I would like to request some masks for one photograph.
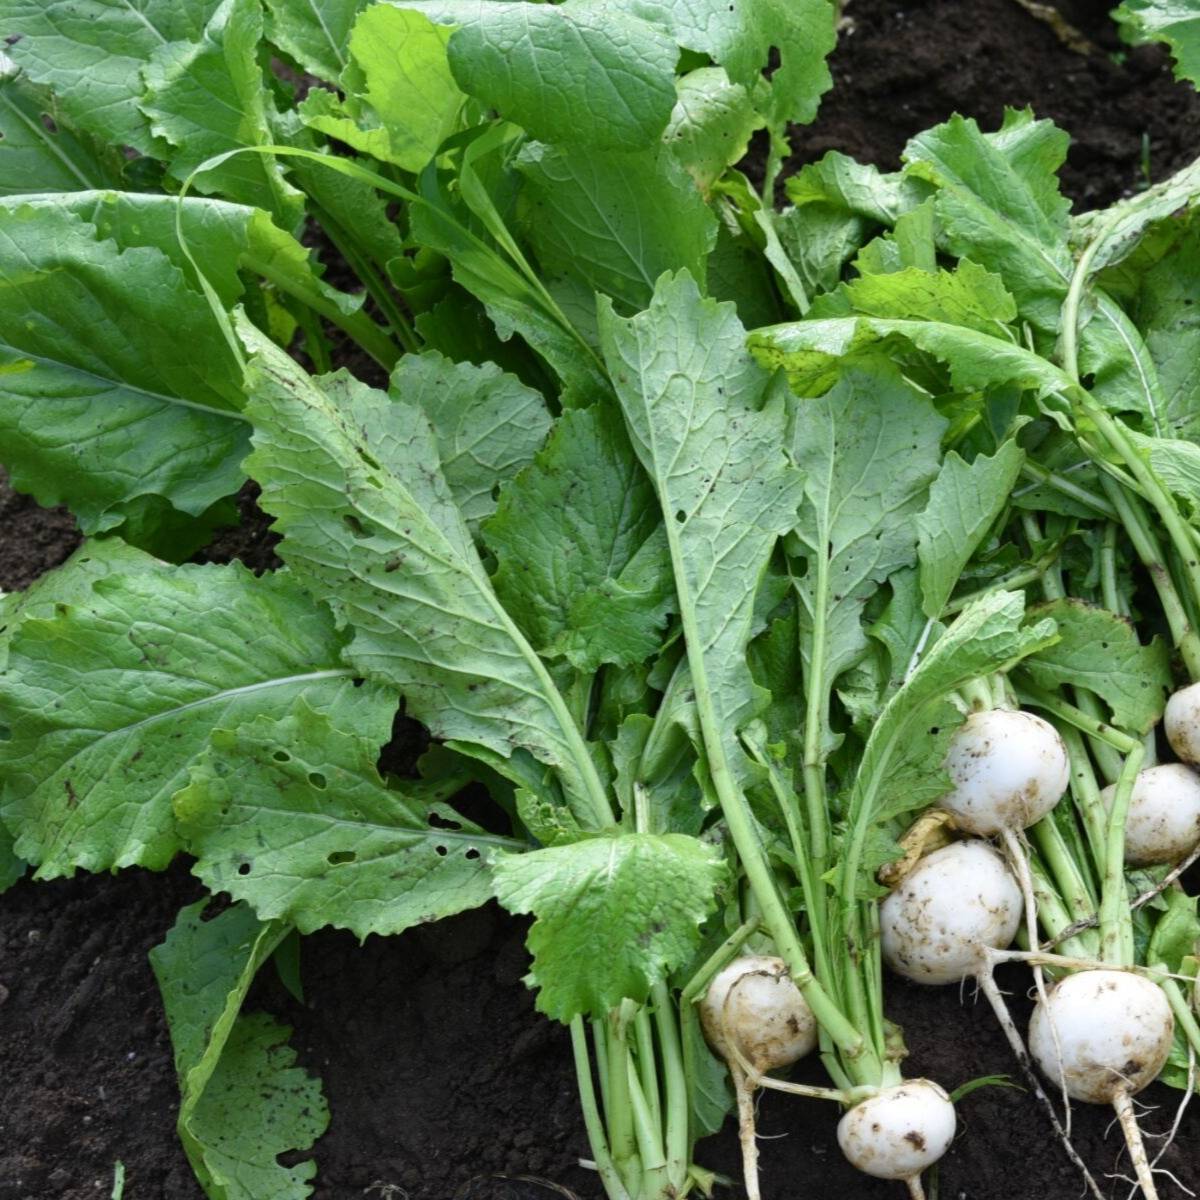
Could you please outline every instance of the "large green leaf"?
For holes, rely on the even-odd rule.
[[[678,603],[688,643],[689,660],[707,711],[701,714],[732,756],[738,755],[737,731],[753,712],[758,699],[745,657],[752,627],[755,594],[777,537],[792,526],[801,498],[802,479],[784,456],[785,412],[779,394],[763,405],[770,378],[745,351],[745,335],[733,305],[702,299],[694,281],[683,273],[660,279],[649,309],[630,319],[619,318],[605,301],[600,304],[603,348],[636,453],[653,482],[668,533]]]
[[[86,135],[73,132],[61,116],[51,124],[46,118],[54,118],[57,111],[54,101],[23,79],[6,76],[0,59],[0,196],[45,191],[60,192],[119,185],[121,160],[119,155]]]
[[[27,869],[27,865],[25,861],[17,856],[14,849],[14,837],[4,825],[0,824],[0,893],[5,891],[23,877]]]
[[[419,407],[428,419],[435,435],[443,476],[464,519],[472,530],[496,510],[498,491],[529,463],[546,438],[551,422],[542,395],[492,364],[455,363],[433,351],[418,355],[404,355],[391,378],[390,392],[405,404]]]
[[[1029,111],[1009,111],[999,131],[985,135],[974,121],[957,116],[913,139],[906,148],[907,174],[936,187],[936,208],[942,248],[998,273],[1017,302],[1021,316],[1038,335],[1038,350],[1051,356],[1059,333],[1061,311],[1076,263],[1069,243],[1069,201],[1060,194],[1057,171],[1066,155],[1067,136],[1048,121],[1035,121]],[[1142,412],[1155,423],[1162,403],[1159,387],[1136,333],[1112,298],[1097,290],[1080,330],[1080,371],[1094,377],[1093,389],[1097,399],[1111,409]]]
[[[1030,612],[1030,619],[1051,618],[1057,626],[1061,639],[1027,659],[1022,666],[1039,686],[1054,690],[1066,684],[1090,690],[1110,708],[1114,723],[1140,735],[1149,731],[1162,715],[1171,680],[1168,646],[1158,637],[1143,646],[1131,622],[1106,610],[1075,599],[1063,599],[1039,606]]]
[[[1200,293],[1200,225],[1193,219],[1185,235],[1170,253],[1139,276],[1139,289],[1131,306],[1131,313],[1143,337],[1161,385],[1164,407],[1155,429],[1158,434],[1200,441],[1200,379],[1194,366],[1200,356],[1200,314],[1194,301]]]
[[[1138,44],[1153,41],[1166,42],[1174,60],[1176,77],[1200,86],[1200,11],[1191,0],[1124,0],[1111,14],[1119,26],[1123,38],[1128,42]]]
[[[124,0],[119,5],[103,0],[0,0],[0,37],[16,40],[5,49],[32,80],[53,89],[62,110],[76,127],[110,143],[134,147],[146,153],[155,148],[148,122],[137,105],[144,91],[142,69],[173,44],[198,42],[220,0]]]
[[[346,658],[365,674],[392,684],[404,693],[409,711],[440,737],[474,745],[502,761],[522,748],[556,769],[580,818],[591,824],[607,822],[608,803],[580,733],[545,668],[493,591],[464,519],[441,472],[436,438],[422,411],[340,375],[314,380],[244,320],[238,330],[249,352],[255,450],[246,467],[263,487],[262,503],[285,537],[279,552],[315,594],[328,601],[341,621],[354,631]]]
[[[312,1193],[308,1183],[317,1171],[311,1158],[281,1165],[279,1156],[309,1149],[328,1124],[329,1113],[318,1081],[293,1066],[295,1054],[286,1043],[290,1031],[264,1014],[238,1015],[255,974],[289,930],[281,922],[260,923],[246,905],[236,905],[207,920],[202,916],[207,900],[183,909],[165,941],[151,951],[150,957],[163,997],[182,1097],[177,1128],[199,1184],[211,1200],[303,1200]]]
[[[498,594],[541,652],[565,656],[581,671],[594,671],[604,662],[636,664],[652,658],[661,643],[666,615],[673,598],[670,565],[653,488],[635,457],[618,414],[610,405],[566,412],[560,419],[544,452],[501,494],[498,514],[485,527],[484,536],[500,563],[493,581]]]
[[[94,581],[111,574],[131,574],[160,569],[161,562],[114,537],[87,540],[60,565],[42,575],[24,591],[0,596],[0,673],[7,664],[8,646],[22,620],[28,617],[52,617],[58,605],[79,603],[88,599]]]
[[[804,472],[804,499],[797,514],[791,549],[806,566],[794,583],[800,600],[800,642],[808,687],[822,687],[824,709],[836,678],[864,652],[867,642],[861,619],[864,605],[893,573],[917,560],[917,518],[938,467],[940,443],[946,424],[929,400],[884,363],[847,370],[834,388],[818,399],[796,402],[788,441],[793,459]]]
[[[305,123],[375,157],[412,172],[420,171],[457,127],[467,99],[451,73],[447,50],[451,31],[433,23],[424,14],[379,3],[366,9],[354,24],[349,44],[352,61],[340,78],[345,100],[322,88],[311,91],[299,109]]]
[[[206,746],[211,729],[262,714],[284,713],[301,694],[318,709],[338,703],[377,746],[387,740],[396,701],[385,689],[353,687],[353,672],[341,662],[342,641],[328,613],[316,606],[286,573],[256,577],[239,565],[166,568],[98,579],[88,596],[57,606],[54,615],[24,617],[10,644],[8,665],[0,679],[0,713],[12,736],[0,744],[4,773],[4,818],[18,836],[17,853],[38,865],[40,878],[133,865],[163,868],[179,847],[170,798],[187,782],[187,764]]]
[[[999,273],[1021,307],[1022,315],[1040,329],[1053,332],[1074,263],[1067,244],[1069,203],[1058,191],[1057,170],[1065,158],[1069,138],[1049,121],[1034,121],[1029,113],[1008,110],[1001,131],[985,136],[973,119],[957,116],[911,140],[904,151],[909,173],[938,186],[936,209],[947,249]]]
[[[834,6],[824,0],[620,0],[622,7],[663,25],[681,46],[709,56],[726,70],[731,80],[759,94],[759,108],[772,123],[807,122],[814,118],[819,100],[832,81],[824,60],[836,44]]]
[[[526,184],[522,197],[524,230],[546,272],[570,276],[628,309],[640,309],[648,303],[658,277],[666,270],[687,269],[703,286],[706,258],[716,240],[716,221],[691,177],[665,149],[619,153],[580,148],[566,149],[534,143],[524,148],[517,163]]]
[[[1005,336],[995,336],[964,326],[933,319],[850,316],[794,322],[751,332],[748,343],[756,358],[767,367],[784,367],[795,390],[804,396],[825,390],[838,378],[840,360],[863,353],[888,337],[906,341],[947,365],[952,385],[964,391],[1008,385],[1036,391],[1042,397],[1067,395],[1079,385],[1057,366]]]
[[[98,240],[112,240],[119,248],[146,247],[160,251],[183,275],[198,293],[201,289],[189,252],[225,307],[232,308],[246,293],[246,275],[258,275],[289,295],[330,305],[347,317],[362,307],[362,296],[341,292],[325,284],[320,277],[321,266],[297,239],[277,226],[262,209],[220,200],[190,196],[183,200],[164,194],[100,190],[83,190],[64,195],[53,193],[23,196],[19,202],[52,220],[62,219],[54,214],[72,214],[94,226]]]
[[[152,121],[153,132],[176,148],[169,159],[169,171],[183,181],[209,158],[238,148],[269,145],[273,141],[268,122],[269,97],[258,58],[258,46],[263,34],[263,15],[259,0],[221,0],[198,39],[160,48],[144,72],[147,89],[141,108]],[[302,213],[302,195],[284,183],[277,161],[270,155],[246,152],[197,175],[193,186],[202,192],[218,192],[231,199],[265,208],[276,214],[284,226],[292,226]]]
[[[1006,506],[1024,461],[1024,453],[1014,441],[1008,441],[992,456],[978,455],[969,465],[954,450],[948,454],[942,469],[930,488],[929,503],[918,519],[921,588],[924,613],[931,619],[938,619],[964,568],[997,518]]]
[[[263,716],[234,730],[214,730],[209,750],[192,765],[189,785],[175,797],[174,806],[188,850],[198,858],[194,870],[211,890],[246,900],[262,919],[283,919],[305,933],[330,925],[351,930],[362,939],[371,933],[390,934],[483,904],[492,896],[490,861],[498,848],[522,848],[514,839],[494,836],[455,812],[445,801],[469,781],[465,774],[427,783],[401,781],[389,788],[375,769],[379,740],[339,730],[328,718],[301,701],[280,721]]]
[[[581,0],[555,5],[494,0],[482,5],[468,0],[392,0],[398,7],[422,10],[437,22],[458,26],[449,44],[450,65],[460,86],[540,140],[605,149],[633,149],[651,145],[665,127],[675,102],[674,70],[677,53],[675,42],[659,28],[612,5],[597,6]]]
[[[356,17],[370,0],[266,0],[267,22],[267,36],[273,43],[290,56],[306,71],[330,82],[335,81],[348,63],[350,34]]]
[[[495,866],[496,894],[506,909],[536,916],[527,941],[534,957],[531,978],[538,988],[537,1008],[564,1023],[579,1014],[604,1015],[626,998],[644,1002],[653,984],[690,960],[699,942],[699,927],[715,906],[715,890],[724,875],[725,867],[716,849],[688,835],[615,834],[501,858]]]
[[[0,281],[6,297],[0,309],[0,454],[17,489],[32,493],[43,505],[70,504],[86,533],[113,528],[141,503],[165,501],[182,513],[198,515],[239,486],[248,428],[239,410],[242,400],[241,371],[203,295],[190,286],[184,274],[160,249],[135,245],[124,250],[62,205],[23,205],[13,198],[0,211]]]

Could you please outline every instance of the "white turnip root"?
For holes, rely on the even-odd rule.
[[[767,1071],[792,1064],[816,1047],[818,1026],[806,1001],[788,973],[786,963],[778,957],[747,955],[733,960],[714,977],[700,1003],[700,1021],[710,1045],[727,1063],[736,1091],[744,1178],[748,1200],[760,1200],[753,1096],[757,1082],[748,1077],[748,1072],[759,1078]]]
[[[1005,949],[1015,937],[1022,917],[1022,895],[1019,885],[1000,854],[986,841],[971,839],[951,844],[927,855],[880,905],[881,946],[885,964],[903,977],[925,984],[950,984],[977,973],[980,965],[980,946]]]
[[[946,1092],[937,1084],[925,1079],[914,1079],[886,1089],[854,1106],[841,1117],[837,1132],[839,1145],[848,1161],[864,1173],[883,1179],[910,1181],[910,1191],[919,1192],[919,1174],[942,1157],[952,1142],[956,1131],[956,1116],[954,1106]]]
[[[1149,1084],[1161,1071],[1173,1042],[1174,1019],[1167,998],[1155,983],[1129,971],[1097,968],[1068,976],[1051,988],[1046,1002],[1036,1005],[1029,1030],[1030,1050],[1044,1073],[1052,1080],[1062,1079],[1071,1098],[1093,1103],[1111,1103],[1119,1091],[1135,1094]]]
[[[1164,727],[1169,742],[1176,755],[1184,762],[1191,764],[1200,764],[1200,683],[1195,683],[1172,694],[1167,703],[1164,715]]]
[[[1069,781],[1069,760],[1063,741],[1053,726],[1031,712],[995,709],[970,714],[953,738],[944,765],[953,782],[953,790],[941,799],[940,806],[951,813],[960,829],[982,836],[1018,831],[1034,823],[1051,810],[1065,792]]]
[[[1139,772],[1133,786],[1125,827],[1125,861],[1133,865],[1142,866],[1177,862],[1189,854],[1200,840],[1200,774],[1181,762],[1150,767]],[[1106,809],[1111,809],[1116,786],[1110,785],[1101,791],[1101,799]]]
[[[701,1022],[707,1038],[715,1051],[729,1063],[739,1063],[739,1057],[732,1052],[730,1043],[736,1046],[740,1058],[760,1073],[792,1064],[815,1048],[817,1038],[816,1023],[807,1003],[790,977],[783,959],[767,956],[743,956],[734,960],[714,977],[700,1005]]]
[[[1130,972],[1112,969],[1096,969],[1079,972],[1062,979],[1036,1007],[1030,1024],[1029,1041],[1032,1054],[1047,1077],[1061,1081],[1069,1097],[1086,1102],[1112,1105],[1118,1115],[1142,1191],[1149,1200],[1158,1196],[1130,1098],[1158,1077],[1173,1044],[1174,1019],[1167,997],[1154,982]]]

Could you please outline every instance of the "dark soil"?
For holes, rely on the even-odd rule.
[[[318,1148],[317,1200],[544,1200],[557,1194],[525,1175],[568,1187],[582,1200],[600,1200],[595,1178],[574,1164],[586,1152],[565,1031],[537,1016],[525,986],[524,923],[489,908],[391,939],[370,938],[361,948],[345,933],[317,934],[303,943],[304,1006],[293,1000],[266,970],[250,1000],[291,1023],[302,1064],[322,1077],[334,1117]],[[128,1200],[200,1200],[173,1129],[176,1090],[161,1006],[146,954],[201,889],[182,863],[160,877],[142,871],[16,887],[0,901],[0,1200],[92,1200],[109,1194],[116,1159],[126,1164]],[[1004,105],[1031,105],[1075,137],[1064,186],[1082,207],[1108,202],[1142,183],[1145,141],[1151,175],[1161,177],[1200,151],[1200,102],[1174,82],[1159,50],[1134,50],[1119,64],[1108,53],[1120,50],[1102,4],[1065,0],[1061,11],[1101,51],[1080,56],[1011,0],[929,0],[907,3],[849,0],[849,27],[833,60],[835,86],[816,125],[797,132],[793,168],[833,147],[892,168],[907,138],[957,110],[994,126]],[[989,1086],[961,1102],[962,1135],[941,1166],[940,1200],[1063,1200],[1081,1194],[1076,1176],[1023,1092]],[[765,1200],[795,1197],[897,1200],[901,1185],[870,1182],[843,1163],[834,1138],[834,1114],[828,1105],[770,1094],[760,1109]],[[889,1014],[905,1027],[913,1074],[926,1073],[949,1087],[1014,1068],[989,1012],[953,990],[892,984]],[[14,495],[0,477],[0,589],[21,588],[68,555],[78,540],[70,517]],[[212,562],[238,558],[258,570],[275,567],[274,544],[248,485],[239,499],[241,526],[221,532],[201,558]],[[1110,1113],[1081,1107],[1076,1114],[1077,1145],[1098,1174],[1118,1170],[1119,1136],[1104,1137]],[[1192,1188],[1200,1188],[1200,1158],[1190,1121],[1163,1163]],[[737,1143],[730,1129],[700,1147],[699,1160],[733,1177],[739,1174]],[[1157,1086],[1143,1097],[1159,1107],[1145,1122],[1155,1132],[1168,1128],[1179,1095]],[[388,765],[400,770],[411,760],[415,739],[411,723],[399,722]],[[1008,976],[1019,1023],[1029,1014],[1025,975]],[[1105,1181],[1114,1198],[1128,1194],[1128,1184]]]
[[[844,10],[847,24],[831,63],[834,82],[814,126],[793,131],[794,168],[833,149],[894,170],[907,139],[956,112],[975,117],[986,130],[999,125],[1005,108],[1031,106],[1037,116],[1051,119],[1072,136],[1072,148],[1061,175],[1064,191],[1082,208],[1105,206],[1145,183],[1144,166],[1155,180],[1192,161],[1200,150],[1200,99],[1190,87],[1175,83],[1164,47],[1125,47],[1109,17],[1110,0],[1059,0],[1057,7],[1067,22],[1095,48],[1085,55],[1067,49],[1048,23],[1033,18],[1013,0],[848,0]]]

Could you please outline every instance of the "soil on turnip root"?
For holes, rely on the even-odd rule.
[[[316,1200],[542,1200],[558,1195],[532,1177],[568,1188],[582,1200],[601,1200],[601,1188],[575,1161],[587,1154],[565,1030],[539,1017],[523,981],[525,923],[490,907],[389,939],[371,938],[361,947],[347,933],[319,933],[303,941],[304,1005],[291,998],[267,967],[249,1001],[288,1022],[302,1064],[321,1077],[332,1111],[330,1129],[317,1145]],[[165,1023],[146,953],[202,890],[182,861],[160,876],[141,871],[17,886],[0,899],[0,1200],[93,1200],[110,1194],[115,1160],[125,1163],[127,1200],[201,1200],[173,1128],[177,1095]],[[1062,124],[1075,138],[1063,184],[1081,207],[1107,203],[1200,154],[1200,101],[1175,82],[1159,50],[1122,51],[1101,3],[1063,0],[1062,15],[1098,48],[1081,56],[1011,0],[848,1],[846,29],[832,63],[835,85],[815,126],[796,131],[791,169],[833,148],[893,168],[907,137],[959,110],[993,127],[1005,105],[1026,105]],[[1063,1200],[1080,1194],[1078,1179],[1025,1093],[987,1086],[960,1103],[961,1135],[942,1163],[940,1200]],[[836,1112],[828,1105],[775,1094],[764,1097],[759,1116],[764,1199],[900,1200],[901,1186],[868,1180],[844,1164],[835,1141]],[[912,1074],[925,1074],[951,1088],[983,1075],[1013,1072],[1012,1060],[987,1008],[954,988],[924,989],[889,980],[888,1014],[905,1028]],[[68,555],[78,539],[69,516],[14,495],[0,477],[0,589],[21,588]],[[274,542],[247,486],[240,498],[241,525],[220,533],[201,558],[272,568]],[[1107,1111],[1078,1106],[1076,1145],[1115,1198],[1127,1195],[1129,1185],[1102,1176],[1128,1167]],[[1200,1188],[1200,1162],[1193,1120],[1162,1162],[1191,1188]],[[729,1127],[699,1147],[698,1161],[735,1178],[739,1173],[737,1140]],[[1142,1097],[1157,1108],[1144,1122],[1151,1132],[1167,1130],[1180,1094],[1157,1086]],[[403,770],[418,740],[410,723],[399,721],[387,765]],[[1017,970],[1003,976],[1020,1024],[1029,1016],[1028,977]],[[809,1063],[797,1077],[817,1082],[820,1069]]]

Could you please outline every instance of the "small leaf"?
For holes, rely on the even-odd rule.
[[[930,402],[886,363],[873,363],[847,370],[826,396],[794,403],[789,441],[794,461],[805,472],[804,493],[789,551],[804,564],[794,584],[800,601],[801,643],[808,688],[822,682],[826,699],[837,678],[867,647],[861,619],[865,603],[892,574],[916,561],[917,545],[916,519],[936,471],[945,422]],[[814,626],[824,628],[824,661],[812,663]]]
[[[290,0],[266,0],[267,18],[267,35],[269,40],[294,59],[304,70],[329,82],[335,81],[348,62],[348,45],[355,18],[370,0],[306,0],[303,4]]]
[[[742,85],[732,83],[724,70],[718,67],[706,67],[691,71],[677,82],[677,101],[663,138],[676,160],[683,165],[699,188],[706,193],[730,165],[740,160],[745,154],[752,134],[763,125],[763,118],[755,112],[751,96]]]
[[[1161,717],[1171,682],[1168,647],[1159,637],[1143,645],[1130,621],[1077,599],[1062,599],[1038,606],[1030,611],[1030,619],[1053,618],[1061,639],[1026,660],[1022,666],[1040,687],[1054,689],[1067,684],[1090,690],[1109,707],[1116,724],[1137,734],[1147,733]]]
[[[496,510],[498,491],[531,461],[549,431],[551,422],[542,395],[492,364],[455,363],[435,352],[404,355],[391,378],[389,392],[407,404],[419,407],[430,421],[436,439],[443,475],[465,520],[473,530]]]
[[[503,491],[496,516],[485,525],[484,536],[500,563],[493,579],[498,595],[543,653],[564,655],[581,671],[595,671],[603,663],[640,663],[653,656],[661,644],[666,615],[674,601],[667,550],[652,486],[637,462],[620,419],[609,406],[568,411],[559,420],[544,452]]]
[[[427,166],[445,140],[456,130],[467,98],[454,80],[446,53],[451,31],[430,21],[424,14],[378,3],[362,12],[354,23],[349,41],[350,65],[340,74],[344,101],[328,90],[313,89],[298,109],[305,123],[362,151],[414,173]]]
[[[1014,441],[1007,441],[991,458],[980,454],[969,465],[953,450],[947,455],[941,470],[930,487],[928,504],[917,520],[923,610],[928,618],[937,619],[941,614],[964,568],[997,518],[1004,509],[1024,461],[1024,453]]]
[[[164,943],[149,954],[163,996],[181,1090],[178,1131],[200,1185],[212,1200],[306,1200],[317,1165],[309,1158],[284,1167],[278,1157],[309,1149],[328,1125],[329,1113],[318,1081],[294,1066],[295,1053],[285,1042],[291,1031],[263,1013],[238,1015],[257,970],[288,931],[279,923],[260,924],[245,905],[236,905],[208,920],[201,919],[207,900],[183,909]]]
[[[619,318],[607,302],[601,301],[601,340],[634,448],[653,483],[671,542],[678,606],[687,624],[693,673],[704,670],[709,724],[724,740],[732,762],[742,759],[737,730],[753,715],[759,700],[745,656],[752,631],[755,595],[778,536],[791,526],[801,498],[801,477],[783,453],[785,417],[779,394],[744,349],[745,335],[733,306],[702,298],[694,281],[683,273],[659,279],[650,308],[630,319]]]
[[[449,45],[449,62],[460,87],[539,140],[605,149],[633,149],[650,145],[664,128],[674,103],[674,72],[677,50],[672,40],[658,28],[612,4],[601,9],[580,0],[559,5],[500,0],[481,5],[470,0],[390,0],[398,7],[423,12],[436,22],[456,27]]]
[[[536,918],[527,940],[534,957],[531,978],[539,989],[537,1009],[565,1023],[580,1013],[601,1016],[627,998],[643,1003],[652,985],[689,960],[699,941],[699,926],[715,906],[715,891],[726,870],[716,850],[686,835],[614,834],[500,859],[495,866],[496,893],[501,903],[513,913],[532,913]]]

